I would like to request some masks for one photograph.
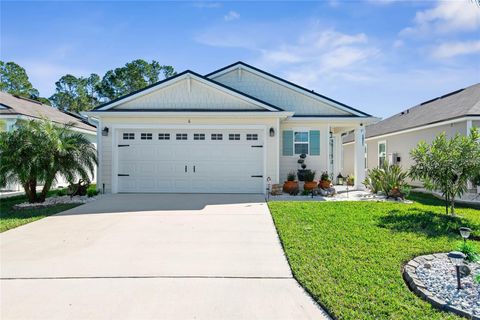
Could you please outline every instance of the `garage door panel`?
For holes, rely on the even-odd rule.
[[[127,132],[136,132],[137,140],[123,141],[129,147],[118,147],[118,173],[131,175],[127,177],[118,177],[118,192],[185,192],[214,193],[258,193],[263,192],[263,178],[251,178],[252,174],[259,176],[263,175],[264,155],[264,148],[252,148],[252,145],[263,145],[261,131],[248,130],[248,133],[256,133],[260,140],[256,141],[246,141],[247,130],[220,131],[198,130],[165,130],[159,131],[149,130],[152,134],[152,140],[139,140],[142,130],[131,130]],[[161,132],[170,134],[170,140],[159,140],[157,135]],[[176,133],[187,133],[189,140],[176,140]],[[241,140],[229,140],[229,133],[241,133]],[[205,140],[193,140],[194,133],[201,133],[205,134]],[[223,134],[223,140],[211,140],[211,133]],[[120,137],[123,131],[119,131]]]

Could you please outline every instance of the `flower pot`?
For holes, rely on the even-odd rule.
[[[298,190],[298,182],[296,181],[285,181],[283,187],[283,191],[290,194],[294,192],[296,190]]]
[[[304,190],[311,190],[316,188],[317,186],[317,182],[315,181],[311,181],[309,182],[305,182],[304,185]]]
[[[330,180],[321,180],[319,184],[319,187],[322,189],[326,189],[330,188],[331,182]]]

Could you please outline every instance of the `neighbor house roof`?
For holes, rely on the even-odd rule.
[[[370,138],[387,134],[415,128],[464,117],[480,116],[480,83],[476,84],[444,95],[424,102],[412,107],[372,125],[366,126],[366,138]],[[349,134],[344,139],[344,143],[353,141],[353,135]]]
[[[12,115],[13,116],[23,116],[31,118],[45,118],[53,122],[60,124],[71,124],[77,128],[93,132],[96,132],[96,127],[88,123],[80,116],[68,114],[50,106],[34,100],[9,94],[4,92],[0,92],[0,116]]]

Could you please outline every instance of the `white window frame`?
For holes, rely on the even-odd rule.
[[[305,130],[294,130],[293,133],[293,154],[295,155],[299,155],[303,153],[297,153],[295,148],[296,144],[306,144],[307,146],[307,153],[304,154],[309,155],[310,150],[309,145],[310,141],[309,140],[309,131]],[[307,141],[295,141],[296,132],[297,133],[306,133],[307,139]]]
[[[377,166],[379,167],[381,166],[380,159],[381,158],[380,151],[380,145],[385,145],[385,149],[383,159],[384,157],[384,161],[388,161],[387,156],[387,144],[386,140],[382,140],[377,142]]]

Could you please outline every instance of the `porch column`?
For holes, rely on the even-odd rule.
[[[341,133],[337,133],[333,135],[334,143],[334,150],[333,155],[334,159],[333,164],[333,176],[335,183],[337,175],[342,172],[343,168],[343,161],[342,157],[343,151],[342,153],[343,146],[342,141],[342,137]]]
[[[363,182],[365,178],[365,146],[364,148],[365,140],[365,128],[362,126],[358,126],[360,127],[355,128],[354,133],[355,140],[354,149],[354,185],[355,189],[359,190],[363,190],[364,188]]]

